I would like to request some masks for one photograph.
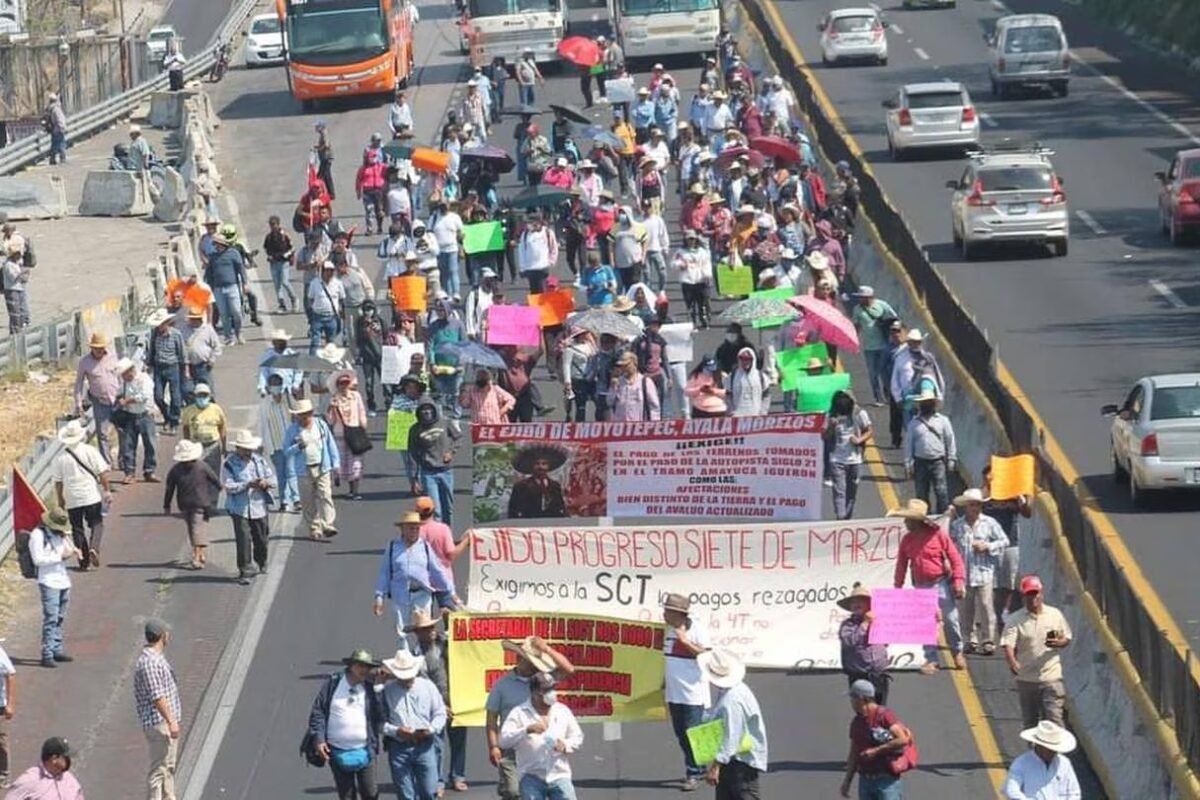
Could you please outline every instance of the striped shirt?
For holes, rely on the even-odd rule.
[[[155,706],[155,700],[166,699],[174,719],[178,725],[181,715],[181,703],[174,672],[164,655],[151,647],[145,647],[136,662],[134,680],[134,691],[137,713],[143,729],[149,729],[167,722]]]

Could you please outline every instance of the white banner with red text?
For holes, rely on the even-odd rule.
[[[820,519],[823,415],[780,414],[767,416],[638,422],[533,423],[472,426],[474,518],[476,524],[513,520],[603,517],[616,518],[652,517],[748,519],[766,522]]]
[[[840,667],[839,625],[847,615],[836,603],[859,581],[868,589],[891,587],[903,526],[901,521],[887,519],[766,524],[695,524],[599,527],[488,528],[469,531],[471,560],[467,605],[473,610],[490,612],[535,611],[600,615],[648,622],[661,620],[661,600],[672,591],[690,597],[694,618],[709,629],[712,646],[731,649],[752,666],[794,669],[835,669]],[[923,662],[920,646],[890,645],[889,652],[893,669],[917,668]]]

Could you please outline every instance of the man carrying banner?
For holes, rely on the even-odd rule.
[[[540,636],[530,636],[520,642],[505,640],[501,644],[505,650],[516,654],[520,659],[513,670],[496,682],[489,693],[486,704],[486,734],[489,747],[489,760],[499,771],[498,794],[501,800],[518,800],[522,796],[519,789],[515,750],[510,746],[502,746],[500,738],[501,725],[515,708],[531,700],[531,679],[540,674],[548,674],[552,677],[565,678],[574,674],[576,668],[565,656],[551,648]]]
[[[567,755],[576,752],[583,742],[583,733],[574,715],[566,705],[558,702],[554,677],[544,672],[531,679],[529,700],[513,709],[506,718],[500,733],[500,745],[515,751],[520,800],[573,800],[575,792],[572,782],[572,774]]]
[[[679,593],[669,593],[663,601],[663,616],[667,626],[664,642],[665,670],[665,697],[673,729],[684,755],[685,775],[682,791],[693,792],[705,774],[704,767],[696,764],[687,735],[687,729],[701,724],[710,699],[707,682],[697,662],[697,656],[708,650],[708,635],[703,625],[694,625],[690,615],[690,599]]]
[[[714,760],[707,768],[706,781],[716,787],[717,800],[759,800],[759,775],[766,771],[768,763],[768,745],[765,724],[757,698],[744,681],[746,667],[735,655],[725,650],[709,650],[697,655],[697,663],[706,681],[714,687],[713,707],[705,716],[710,720],[721,720],[724,734]]]
[[[561,484],[549,476],[551,472],[563,466],[567,459],[567,452],[561,448],[547,445],[534,445],[520,448],[512,461],[513,470],[526,476],[516,481],[511,489],[507,516],[512,519],[533,518],[552,518],[567,517],[565,501]]]

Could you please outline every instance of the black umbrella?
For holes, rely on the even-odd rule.
[[[550,104],[550,109],[561,114],[567,119],[571,121],[586,125],[590,124],[591,120],[584,112],[573,106],[568,104]]]
[[[524,190],[507,204],[517,208],[535,208],[552,207],[569,200],[572,196],[571,191],[542,184]]]
[[[545,112],[541,108],[528,104],[523,104],[517,107],[507,107],[502,109],[502,113],[508,115],[539,115]]]
[[[499,173],[504,174],[512,171],[515,167],[515,163],[507,151],[500,147],[489,145],[481,145],[465,148],[460,152],[460,159],[464,161],[471,160],[480,160],[488,163]]]

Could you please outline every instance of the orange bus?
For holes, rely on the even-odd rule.
[[[316,101],[339,97],[370,95],[391,96],[394,91],[406,85],[414,69],[413,34],[415,10],[411,0],[276,0],[276,10],[283,27],[290,89],[305,111],[311,111]]]

